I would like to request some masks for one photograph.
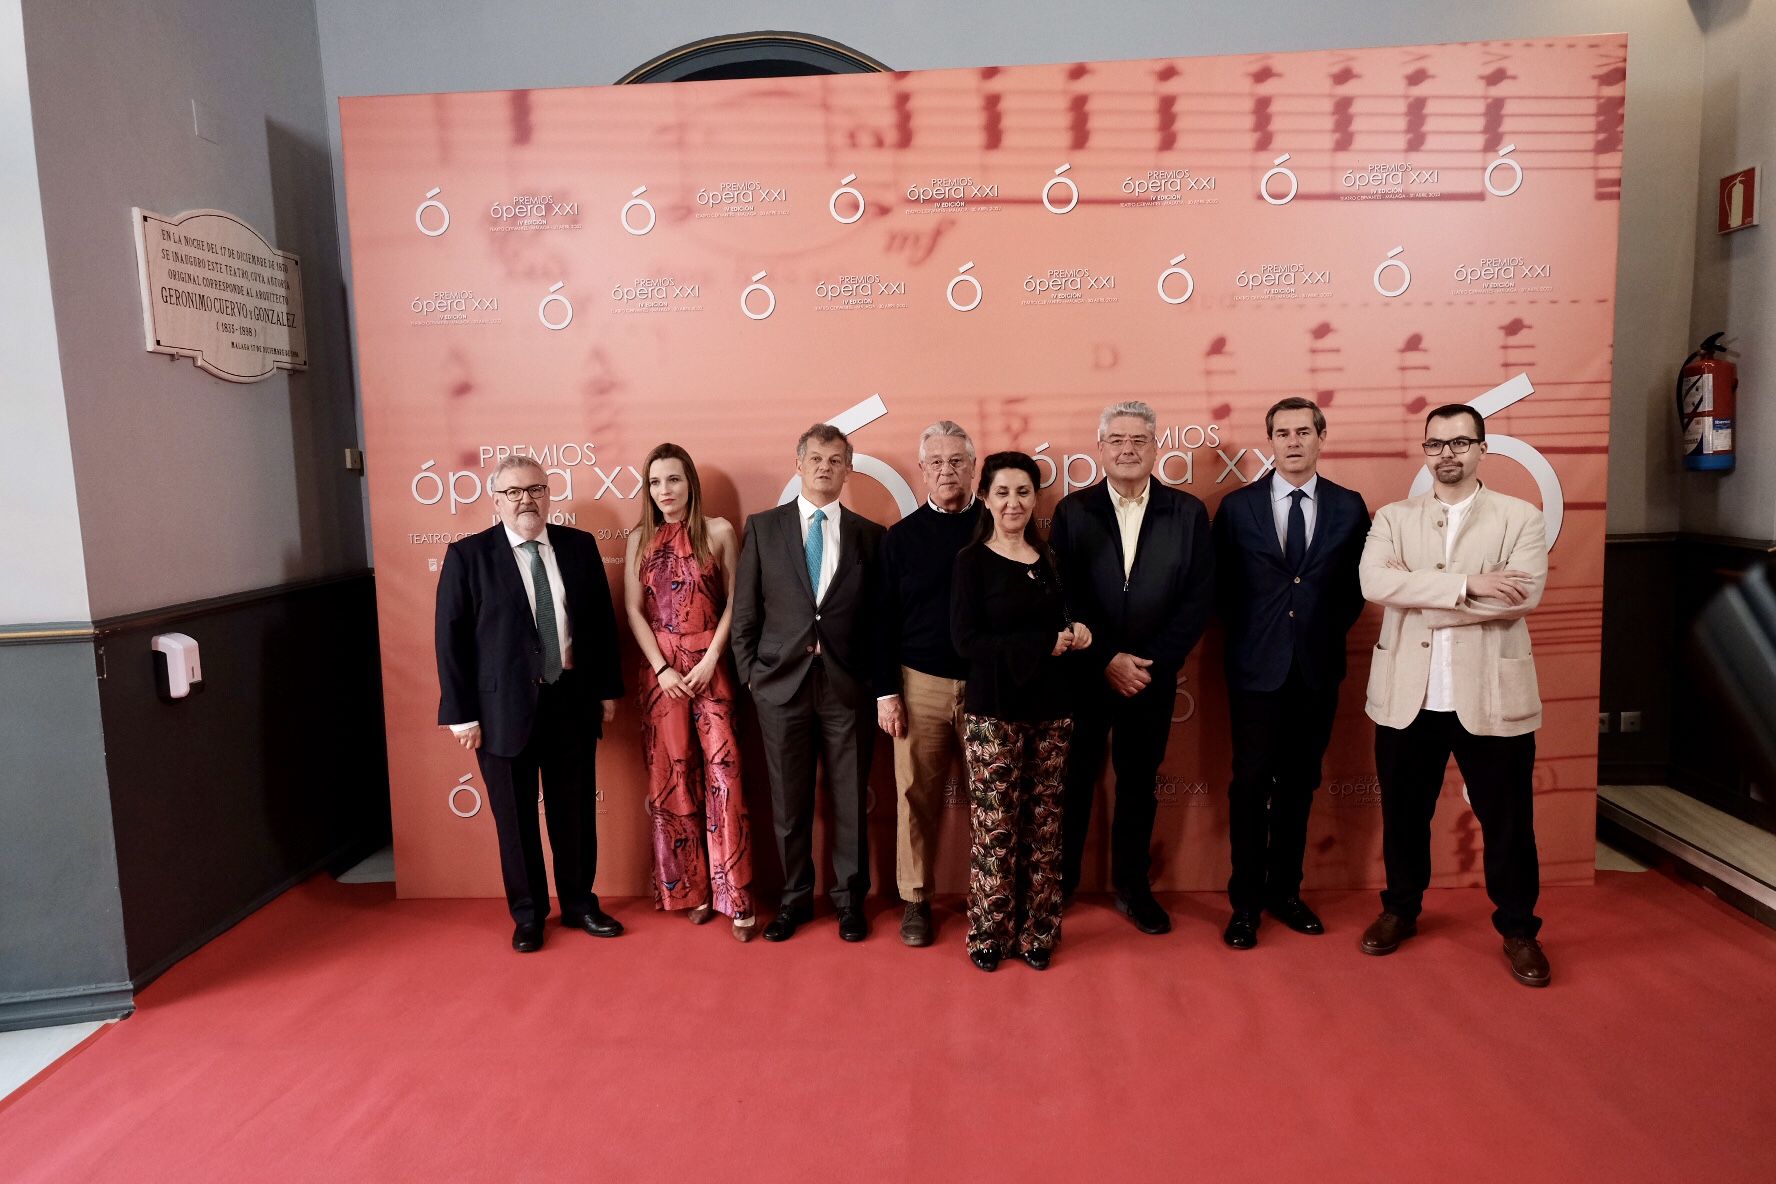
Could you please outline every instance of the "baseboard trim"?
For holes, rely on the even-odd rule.
[[[235,926],[293,887],[314,875],[338,866],[365,845],[360,839],[340,845],[265,891],[209,929],[183,943],[172,952],[141,971],[132,974],[133,988],[139,992],[177,963]]]
[[[0,996],[0,1032],[118,1019],[130,1015],[134,1009],[133,990],[130,983],[108,983],[75,988]]]

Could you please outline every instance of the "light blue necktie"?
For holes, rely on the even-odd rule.
[[[816,602],[819,600],[821,571],[823,562],[824,542],[823,524],[826,519],[823,509],[816,509],[812,517],[805,541],[805,556],[811,584]]]
[[[546,567],[542,560],[538,540],[529,540],[520,545],[529,555],[536,605],[536,625],[543,656],[542,682],[550,684],[556,682],[562,670],[561,654],[552,591]]]

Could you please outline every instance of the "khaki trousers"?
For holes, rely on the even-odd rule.
[[[962,741],[965,682],[936,677],[902,666],[903,702],[908,735],[893,740],[897,801],[897,885],[903,902],[928,901],[933,891],[932,865],[947,785],[953,781],[961,788],[966,788]]]

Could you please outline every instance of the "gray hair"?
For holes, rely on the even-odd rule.
[[[917,458],[922,463],[926,456],[927,443],[938,438],[951,438],[961,440],[967,457],[971,462],[977,456],[974,444],[966,431],[958,424],[947,419],[938,421],[925,428],[919,439]]]
[[[827,445],[836,441],[843,443],[845,451],[845,461],[848,467],[852,462],[854,453],[853,447],[846,434],[833,425],[823,422],[812,425],[800,435],[797,442],[796,455],[798,463],[804,458],[810,440]]]
[[[1144,402],[1136,400],[1130,400],[1113,404],[1105,408],[1100,417],[1098,432],[1098,439],[1102,440],[1107,433],[1111,422],[1116,418],[1129,417],[1138,418],[1144,421],[1150,433],[1157,436],[1157,418],[1153,408]]]
[[[507,471],[518,468],[533,468],[547,475],[547,471],[543,464],[535,457],[527,454],[512,453],[502,458],[489,478],[489,488],[498,488],[494,484]]]

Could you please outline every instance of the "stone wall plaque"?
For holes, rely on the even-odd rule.
[[[191,358],[200,369],[231,382],[261,381],[279,370],[305,370],[308,364],[299,257],[275,248],[243,220],[220,210],[196,210],[169,217],[137,208],[132,210],[137,245],[147,351]]]

